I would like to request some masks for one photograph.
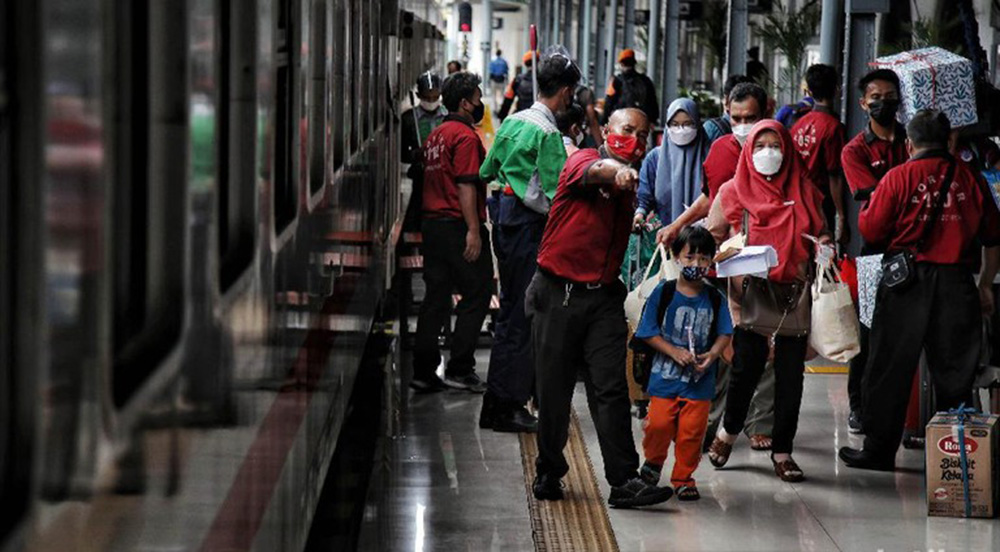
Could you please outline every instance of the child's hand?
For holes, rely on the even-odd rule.
[[[691,352],[686,349],[670,345],[669,350],[669,356],[681,366],[693,366],[697,364],[697,359]]]
[[[697,356],[698,363],[695,367],[698,372],[702,373],[709,369],[714,362],[719,358],[719,354],[711,351],[704,353]]]

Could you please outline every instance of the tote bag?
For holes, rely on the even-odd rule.
[[[626,296],[624,308],[628,322],[634,328],[638,327],[646,301],[659,283],[665,280],[676,280],[679,276],[680,271],[676,264],[670,260],[665,247],[661,244],[658,245],[653,257],[649,262],[644,273],[641,283]],[[656,273],[651,274],[652,269],[657,260],[659,256],[659,268]]]
[[[843,280],[834,264],[827,268],[817,265],[817,276],[811,288],[812,297],[811,326],[809,344],[820,355],[836,362],[846,363],[860,353],[859,330],[858,319],[854,309],[850,288]]]

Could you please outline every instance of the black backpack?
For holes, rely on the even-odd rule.
[[[622,84],[621,98],[618,104],[618,108],[632,107],[641,109],[645,112],[649,101],[648,90],[645,81],[640,74],[633,72],[619,75],[619,79]]]
[[[647,391],[654,359],[657,352],[643,339],[638,338],[633,335],[628,346],[633,351],[632,374],[634,381],[642,387],[643,391]],[[712,347],[717,337],[717,330],[718,318],[724,297],[721,291],[714,286],[705,282],[705,286],[708,292],[713,311],[713,319],[710,329],[708,342]],[[676,291],[676,280],[667,280],[664,285],[659,301],[656,306],[657,310],[657,321],[658,327],[662,327],[663,319]],[[648,301],[643,309],[650,307]]]

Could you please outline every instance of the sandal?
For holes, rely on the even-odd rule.
[[[715,437],[710,446],[708,452],[709,459],[713,466],[720,468],[726,464],[732,451],[732,444],[728,444],[723,441],[719,437]]]
[[[683,485],[675,488],[675,495],[679,501],[695,501],[700,499],[700,494],[696,486],[692,485]]]
[[[783,481],[792,483],[801,482],[804,480],[804,475],[800,467],[795,462],[793,459],[786,460],[779,462],[775,462],[772,455],[772,461],[776,475]]]
[[[762,434],[756,434],[749,437],[750,441],[750,446],[752,450],[763,451],[771,450],[772,446],[772,439],[770,436]]]

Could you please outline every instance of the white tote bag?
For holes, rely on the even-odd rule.
[[[828,268],[817,266],[817,277],[811,288],[813,302],[811,316],[811,329],[809,341],[810,346],[820,355],[836,362],[846,363],[860,352],[858,317],[855,312],[849,286],[843,282],[836,267],[832,265]]]
[[[679,276],[680,270],[670,258],[663,244],[660,244],[646,268],[643,278],[640,284],[626,296],[624,307],[627,319],[632,328],[637,328],[641,319],[644,305],[649,296],[660,282],[664,280],[676,280]],[[659,269],[656,274],[651,274],[652,269],[658,257],[660,261]]]

